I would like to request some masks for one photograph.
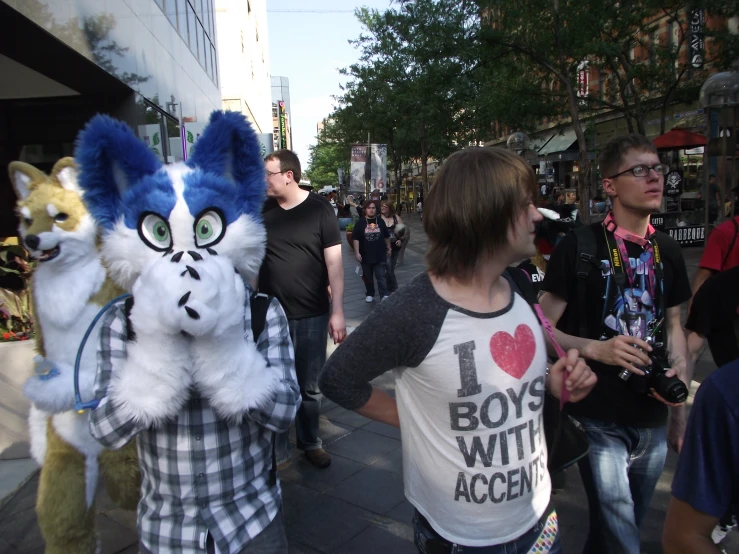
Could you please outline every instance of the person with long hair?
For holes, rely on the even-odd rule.
[[[362,266],[363,273],[366,290],[365,302],[369,303],[373,302],[375,293],[373,275],[376,280],[381,299],[385,299],[389,294],[386,277],[387,269],[387,259],[390,255],[391,249],[389,232],[383,218],[377,215],[377,206],[379,202],[370,199],[364,203],[364,216],[355,225],[352,236],[356,259]]]
[[[404,232],[402,236],[397,236],[401,234],[395,231],[399,229],[405,230],[405,226],[402,221],[399,215],[396,215],[393,205],[390,201],[384,200],[381,204],[381,213],[382,219],[387,227],[390,236],[391,254],[387,259],[387,284],[388,290],[391,294],[398,289],[398,285],[395,273],[399,252],[405,239]]]

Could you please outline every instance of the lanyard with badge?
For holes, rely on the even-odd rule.
[[[624,317],[627,323],[626,328],[627,333],[647,341],[656,340],[656,335],[664,320],[664,285],[663,281],[664,271],[657,241],[652,239],[655,232],[654,228],[649,224],[646,237],[640,237],[618,227],[611,211],[603,222],[605,240],[611,264],[611,272],[624,302]],[[634,269],[631,265],[625,240],[641,246],[644,251],[640,259],[645,264],[647,292],[650,296],[653,303],[658,298],[659,303],[656,307],[655,316],[646,326],[645,333],[641,336],[629,331],[636,328],[632,321],[639,316],[629,312],[629,305],[625,291],[627,286],[633,290],[637,283]],[[608,238],[609,233],[613,235],[617,247],[612,247]]]

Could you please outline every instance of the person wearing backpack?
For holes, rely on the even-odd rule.
[[[594,386],[595,378],[576,350],[558,353],[558,359],[547,371],[547,346],[541,325],[511,271],[516,271],[530,290],[530,284],[521,271],[507,266],[534,254],[535,223],[542,219],[533,202],[537,194],[535,174],[522,158],[506,149],[471,147],[452,154],[437,173],[425,203],[424,228],[428,237],[427,269],[377,307],[327,360],[319,384],[325,395],[343,407],[401,429],[405,494],[416,510],[414,517],[415,543],[419,552],[444,554],[454,552],[500,553],[505,551],[561,553],[556,512],[550,503],[549,451],[545,440],[544,409],[547,390],[562,401],[580,402]],[[396,398],[371,384],[373,378],[392,370],[395,374]],[[367,357],[367,344],[382,345]]]
[[[579,349],[599,378],[592,394],[579,404],[571,405],[568,413],[578,419],[586,431],[590,445],[589,455],[578,463],[589,502],[590,526],[584,553],[640,553],[639,529],[664,466],[668,441],[678,451],[685,428],[685,408],[681,403],[687,396],[692,369],[688,362],[685,337],[680,318],[680,305],[690,298],[689,280],[680,247],[671,237],[652,228],[649,216],[660,209],[667,166],[661,163],[653,143],[644,136],[632,134],[612,140],[603,149],[598,159],[604,187],[614,206],[604,221],[575,230],[559,242],[550,258],[540,300],[544,313],[557,328],[556,335],[563,347]],[[668,431],[668,407],[672,406]]]

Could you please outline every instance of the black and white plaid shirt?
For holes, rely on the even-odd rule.
[[[219,554],[239,551],[271,522],[281,506],[280,483],[271,484],[272,452],[271,442],[275,432],[287,431],[301,402],[294,366],[294,355],[286,316],[278,301],[273,299],[268,309],[264,329],[258,339],[257,348],[272,369],[281,376],[281,385],[271,404],[262,410],[249,412],[239,424],[230,424],[218,418],[206,399],[192,388],[190,398],[176,418],[156,428],[142,428],[133,421],[122,419],[119,410],[106,394],[111,375],[126,359],[127,325],[123,303],[115,306],[105,315],[98,352],[98,370],[95,389],[100,403],[89,417],[92,436],[106,447],[118,449],[136,437],[142,477],[142,498],[138,508],[138,526],[142,545],[152,552],[186,554],[204,552],[208,533],[212,536]],[[251,336],[251,313],[247,304],[244,327]]]

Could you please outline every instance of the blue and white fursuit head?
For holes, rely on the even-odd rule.
[[[234,112],[214,112],[188,162],[164,166],[125,124],[104,116],[93,117],[79,137],[76,154],[85,201],[103,233],[103,256],[112,278],[134,296],[129,320],[136,337],[128,346],[126,363],[112,377],[108,394],[130,417],[147,427],[176,416],[188,398],[190,387],[196,387],[223,419],[236,421],[249,411],[268,404],[280,380],[258,352],[253,341],[244,339],[246,292],[244,282],[256,277],[265,252],[266,233],[260,217],[266,189],[266,175],[257,137],[243,116]]]

